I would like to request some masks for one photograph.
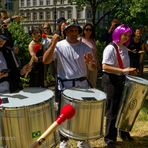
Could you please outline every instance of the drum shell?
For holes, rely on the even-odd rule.
[[[96,139],[101,137],[104,135],[103,132],[104,117],[105,111],[105,107],[106,101],[104,97],[102,100],[92,101],[81,101],[76,98],[71,99],[68,96],[62,95],[62,105],[69,104],[69,103],[75,108],[76,112],[76,113],[72,119],[68,120],[63,123],[62,124],[59,129],[61,133],[63,135],[76,140],[83,140]]]
[[[143,104],[145,99],[146,99],[148,92],[148,81],[142,78],[137,77],[133,76],[126,76],[126,80],[123,93],[122,98],[121,106],[117,117],[116,126],[118,128],[121,130],[126,131],[131,131],[137,117]]]
[[[1,145],[5,147],[12,148],[23,148],[30,147],[33,142],[38,139],[41,134],[54,122],[55,118],[55,113],[53,107],[53,97],[37,104],[21,107],[2,107],[0,111],[1,115],[0,114],[1,124],[1,129],[4,129],[1,133],[2,137],[3,137],[0,142]],[[53,132],[48,138],[42,145],[41,148],[48,147],[50,147],[55,146],[58,140],[58,136],[57,132]]]

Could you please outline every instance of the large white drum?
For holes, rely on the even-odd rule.
[[[7,94],[0,94],[1,99],[2,98],[3,102],[0,106],[0,115],[1,123],[0,121],[1,137],[0,142],[3,147],[14,148],[29,148],[32,143],[36,140],[37,140],[40,135],[54,122],[55,118],[55,113],[53,109],[53,100],[54,94],[51,90],[43,88],[26,88],[17,93]],[[52,134],[51,134],[45,143],[43,143],[42,147],[50,147],[54,146],[57,142],[58,137],[56,132]]]
[[[136,118],[137,117],[142,106],[144,102],[144,101],[148,95],[148,80],[139,77],[133,76],[126,76],[126,80],[124,88],[124,91],[122,97],[122,101],[120,109],[117,117],[116,126],[118,128],[121,130],[127,131],[131,131],[132,128],[135,122]]]
[[[63,91],[62,96],[62,106],[69,103],[76,109],[76,113],[72,119],[66,121],[60,126],[59,130],[63,135],[76,140],[83,140],[94,139],[99,138],[103,136],[103,125],[105,109],[106,99],[106,94],[103,92],[99,90],[95,89],[83,89],[74,88],[70,89],[67,89]]]

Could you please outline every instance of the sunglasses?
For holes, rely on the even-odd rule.
[[[92,31],[92,29],[90,28],[85,28],[84,30],[88,31]]]
[[[42,28],[45,29],[50,29],[48,27],[44,27],[46,28]]]

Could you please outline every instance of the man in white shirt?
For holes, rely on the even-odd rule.
[[[59,105],[59,109],[60,108],[61,100],[61,92],[65,89],[74,87],[85,88],[89,88],[90,86],[87,80],[87,66],[90,70],[94,70],[96,67],[96,63],[90,48],[85,44],[79,40],[78,41],[78,37],[82,30],[77,21],[75,20],[67,20],[66,24],[65,22],[64,32],[66,35],[66,39],[59,41],[59,35],[56,34],[53,36],[51,46],[48,48],[43,57],[43,61],[46,65],[52,62],[52,60],[55,60],[57,64],[57,82],[56,93],[56,101]],[[80,148],[89,147],[88,142],[87,144],[85,143],[87,142],[83,141],[78,143],[78,147]],[[66,148],[66,138],[62,138],[62,143],[60,143],[60,148]]]

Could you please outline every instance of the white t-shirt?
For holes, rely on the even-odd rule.
[[[86,54],[88,52],[92,52],[90,48],[85,44],[83,42],[79,42],[75,44],[71,44],[65,39],[66,40],[59,41],[56,46],[56,48],[54,54],[54,59],[58,60],[57,61],[57,76],[61,78],[62,79],[72,79],[76,78],[85,77],[87,76],[87,70],[86,65],[84,61],[84,54]],[[80,81],[76,82],[76,87],[84,87],[88,86],[87,81],[78,82]],[[66,88],[72,87],[72,83],[70,82],[64,82],[65,89]]]
[[[9,85],[8,81],[3,81],[5,82],[1,82],[0,85],[0,93],[7,92],[11,91],[9,89]],[[6,61],[4,57],[2,52],[0,50],[0,71],[3,69],[7,69],[7,66]]]
[[[102,64],[106,64],[111,65],[115,67],[119,67],[117,55],[116,50],[113,45],[109,45],[111,44],[107,45],[103,52],[103,57]],[[122,61],[124,68],[130,67],[130,62],[128,54],[128,51],[126,47],[125,46],[121,46],[119,49],[119,53],[122,60]]]

